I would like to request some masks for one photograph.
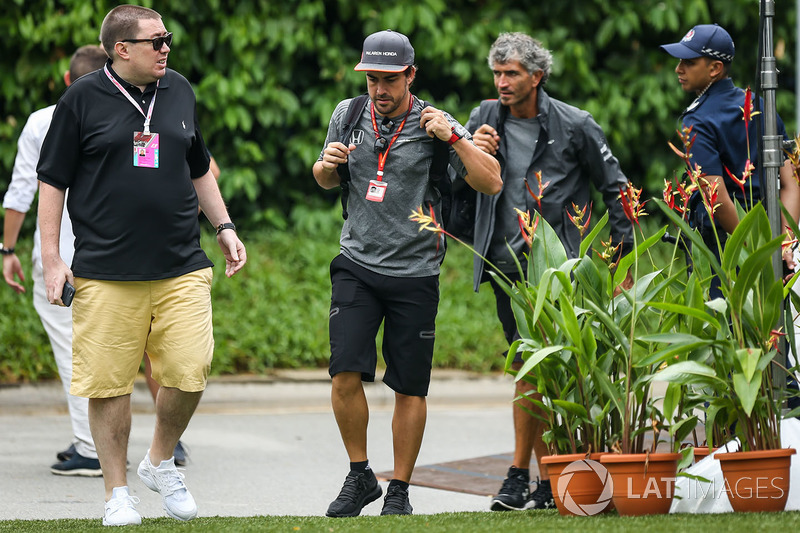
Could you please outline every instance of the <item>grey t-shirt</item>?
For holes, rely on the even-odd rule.
[[[429,214],[429,206],[433,206],[437,220],[441,221],[441,202],[439,192],[430,184],[429,173],[434,151],[434,141],[420,125],[421,102],[415,97],[412,109],[400,134],[391,147],[385,163],[383,179],[386,185],[383,201],[377,202],[366,199],[371,180],[377,180],[378,155],[373,148],[376,140],[371,120],[370,103],[366,105],[350,139],[357,147],[349,156],[349,168],[351,179],[348,201],[348,219],[344,221],[340,241],[341,253],[363,267],[380,274],[398,277],[420,277],[437,275],[444,256],[444,236],[428,231],[420,231],[420,225],[408,218],[420,206]],[[342,124],[351,99],[339,103],[333,112],[324,146],[341,140]],[[451,146],[450,151],[450,163],[460,176],[466,176],[465,167]],[[381,132],[381,116],[376,114],[379,130],[388,142],[397,131],[404,115],[393,119],[394,125],[390,133]],[[471,142],[471,134],[449,114],[444,113],[459,134]]]
[[[505,130],[505,141],[509,147],[504,174],[504,184],[496,205],[496,222],[489,249],[488,259],[504,273],[512,273],[517,271],[516,264],[509,252],[507,244],[508,242],[520,263],[525,264],[524,254],[530,251],[521,233],[515,208],[524,212],[528,210],[532,199],[525,186],[524,180],[532,160],[540,129],[539,118],[521,119],[509,114],[504,124]],[[537,193],[538,184],[531,183],[531,188]]]

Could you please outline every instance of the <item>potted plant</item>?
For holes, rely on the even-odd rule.
[[[703,343],[708,349],[696,359],[669,365],[656,376],[660,380],[695,385],[706,403],[706,432],[711,446],[719,445],[712,437],[723,427],[740,442],[742,451],[716,455],[722,464],[723,476],[732,475],[726,482],[731,505],[736,510],[747,510],[749,504],[755,504],[757,510],[783,510],[788,496],[789,458],[796,450],[782,448],[780,436],[781,407],[786,394],[775,383],[788,372],[777,360],[779,333],[775,329],[780,317],[781,303],[791,290],[773,273],[772,259],[781,249],[784,236],[772,237],[769,221],[762,205],[758,204],[745,214],[729,239],[719,262],[700,237],[668,209],[663,210],[692,242],[692,256],[701,262],[706,261],[719,278],[723,298],[703,302],[703,308],[686,306],[685,313],[708,313],[703,337],[684,336],[669,343],[672,350]],[[778,456],[766,462],[784,467],[784,472],[766,474],[767,464],[742,464],[742,460]],[[745,484],[750,481],[756,484],[751,487]]]

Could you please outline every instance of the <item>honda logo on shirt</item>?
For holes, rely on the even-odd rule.
[[[359,129],[354,129],[351,135],[351,139],[350,140],[351,144],[359,145],[363,143],[364,137],[364,131]]]

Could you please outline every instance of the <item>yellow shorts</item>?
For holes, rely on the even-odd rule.
[[[75,278],[76,291],[73,304],[73,370],[70,393],[78,397],[105,398],[130,394],[145,350],[151,361],[153,378],[162,386],[177,388],[186,392],[199,392],[205,389],[214,347],[211,300],[212,268],[206,268],[174,278],[151,281],[111,281]]]

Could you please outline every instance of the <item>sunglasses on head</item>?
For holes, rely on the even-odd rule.
[[[167,34],[155,38],[149,39],[124,39],[119,42],[141,43],[142,42],[151,42],[155,51],[159,51],[165,43],[169,47],[171,46],[173,34],[169,31]]]

